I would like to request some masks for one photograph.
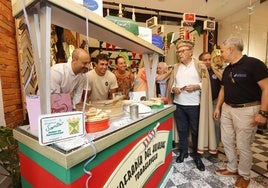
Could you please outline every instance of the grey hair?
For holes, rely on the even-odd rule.
[[[164,69],[166,70],[167,68],[167,64],[164,62],[159,62],[158,65],[161,65],[162,64]]]
[[[235,46],[238,50],[242,52],[244,48],[244,46],[242,38],[237,36],[232,36],[230,37],[223,42],[223,45],[231,45]]]

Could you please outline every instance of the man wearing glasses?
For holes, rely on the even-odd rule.
[[[176,45],[176,53],[180,62],[174,65],[173,75],[171,75],[172,82],[172,86],[170,91],[174,96],[173,102],[176,106],[176,110],[174,114],[175,119],[179,136],[179,149],[180,153],[175,162],[182,163],[188,156],[188,139],[189,131],[191,132],[192,144],[192,156],[197,167],[200,171],[204,171],[205,167],[201,159],[200,153],[203,153],[205,147],[211,149],[211,147],[203,144],[204,139],[208,139],[208,135],[202,135],[199,139],[198,136],[200,130],[206,130],[200,127],[199,128],[200,123],[204,126],[208,126],[214,128],[214,132],[212,136],[213,142],[212,150],[216,153],[216,140],[215,131],[212,112],[212,101],[210,83],[209,77],[206,66],[197,62],[193,57],[192,59],[194,44],[189,41],[179,41]],[[204,105],[199,105],[203,100]],[[199,148],[199,140],[202,146]],[[212,143],[211,140],[206,143]]]
[[[215,173],[220,176],[236,176],[238,177],[235,183],[235,188],[247,188],[250,182],[250,172],[252,165],[252,154],[251,147],[258,125],[262,125],[267,123],[268,111],[268,72],[264,63],[255,58],[244,55],[242,53],[244,45],[242,39],[239,37],[230,37],[221,44],[221,54],[225,61],[230,63],[225,69],[223,73],[221,89],[219,93],[218,102],[214,114],[214,118],[219,118],[220,113],[220,109],[222,106],[221,121],[221,137],[227,159],[228,159],[226,169],[218,169]]]

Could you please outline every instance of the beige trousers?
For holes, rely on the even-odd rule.
[[[238,174],[246,179],[250,179],[250,173],[252,165],[252,156],[251,145],[253,141],[257,128],[256,126],[252,126],[251,123],[255,114],[257,114],[260,108],[260,105],[249,107],[237,108],[233,108],[225,103],[224,103],[222,107],[221,122],[221,138],[224,148],[225,153],[228,160],[227,166],[227,170],[234,172],[238,171]]]

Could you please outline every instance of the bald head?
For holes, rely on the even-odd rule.
[[[90,54],[88,52],[81,48],[78,48],[74,50],[72,54],[72,67],[74,74],[83,73],[87,72],[89,69],[89,64],[91,60]]]
[[[72,60],[77,60],[81,54],[82,57],[84,55],[89,56],[88,52],[81,48],[77,48],[73,51],[72,56]]]

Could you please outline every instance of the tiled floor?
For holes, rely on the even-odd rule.
[[[268,131],[266,131],[263,135],[259,134],[256,134],[254,142],[252,145],[253,157],[253,163],[252,170],[268,178],[267,164],[268,162]],[[222,144],[219,149],[220,152],[224,153],[224,150]]]
[[[268,159],[268,131],[265,131],[267,132],[263,135],[257,134],[254,142],[252,147],[253,155],[253,163],[252,170],[253,170],[258,173],[263,175],[268,178],[268,172],[266,168],[267,167]]]
[[[217,187],[226,188],[232,188],[236,180],[236,177],[220,177],[214,173],[215,169],[220,168],[224,168],[226,159],[222,145],[219,150],[218,159],[209,154],[204,154],[202,160],[205,166],[206,166],[206,170],[202,172],[197,169],[193,160],[192,157],[188,157],[183,163],[176,163],[175,161],[178,154],[178,150],[174,149],[173,152],[173,160],[171,172],[163,186],[165,188],[219,188]],[[266,168],[268,161],[268,133],[263,135],[257,134],[252,149],[254,154],[253,165],[251,173],[251,180],[249,188],[268,188],[268,172]]]
[[[10,178],[8,178],[5,176],[1,175],[1,173],[6,174],[8,173],[4,170],[5,169],[0,166],[0,187],[3,188],[11,188],[12,187],[11,184],[12,183]]]

